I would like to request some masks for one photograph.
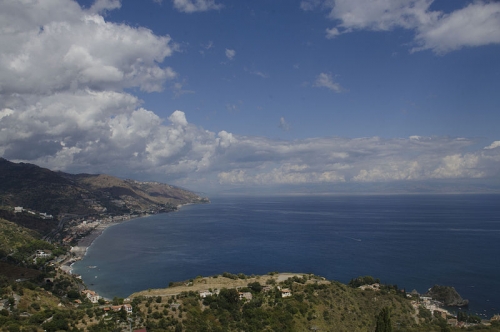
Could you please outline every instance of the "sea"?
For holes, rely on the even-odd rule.
[[[258,275],[276,271],[283,272],[311,273],[344,283],[359,276],[371,275],[385,284],[395,284],[409,292],[415,290],[422,294],[435,284],[454,287],[463,298],[470,300],[468,312],[487,319],[500,312],[500,195],[481,194],[473,195],[457,195],[278,195],[258,196],[225,195],[210,197],[211,203],[183,206],[179,211],[136,219],[110,227],[90,246],[85,257],[73,265],[73,273],[80,274],[87,286],[107,298],[126,297],[137,291],[165,287],[171,282],[188,280],[200,276],[210,276],[229,272],[235,274]]]

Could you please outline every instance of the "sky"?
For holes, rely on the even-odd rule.
[[[27,162],[51,169],[75,173],[105,173],[125,178],[164,182],[200,191],[216,191],[225,188],[263,188],[282,185],[335,187],[339,185],[431,181],[500,181],[500,1],[436,0],[260,0],[245,1],[211,0],[0,0],[0,156],[15,162]]]

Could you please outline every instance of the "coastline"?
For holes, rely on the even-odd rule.
[[[71,257],[69,260],[60,265],[60,269],[68,274],[72,274],[73,268],[73,264],[78,261],[83,259],[87,253],[88,250],[97,238],[103,234],[105,230],[113,226],[130,221],[135,219],[142,218],[150,216],[150,214],[133,217],[129,217],[128,219],[124,219],[120,221],[107,222],[99,224],[98,226],[93,229],[90,233],[79,240],[76,246],[71,247],[70,251]]]
[[[72,256],[69,260],[60,265],[60,269],[68,274],[72,274],[73,268],[73,264],[78,261],[84,258],[88,250],[97,238],[102,235],[105,230],[113,226],[127,222],[135,219],[148,217],[153,214],[146,214],[132,217],[128,215],[121,216],[122,219],[119,221],[105,222],[100,224],[91,231],[90,233],[79,240],[76,246],[71,247],[70,252]],[[175,212],[179,210],[184,206],[196,204],[197,203],[184,203],[176,206],[177,210],[162,213],[168,213]]]
[[[155,214],[146,214],[135,216],[125,215],[121,216],[122,219],[118,221],[107,222],[101,223],[90,232],[90,233],[79,240],[76,246],[71,247],[70,252],[74,254],[73,260],[79,260],[83,258],[86,254],[88,249],[92,244],[107,228],[123,223],[130,221],[135,219],[148,217]],[[178,204],[176,207],[176,210],[167,212],[160,212],[163,213],[167,213],[176,212],[185,206],[197,204],[198,203],[186,203],[182,204]]]
[[[88,249],[97,238],[108,228],[115,225],[120,224],[117,222],[112,222],[110,223],[100,224],[95,228],[86,236],[80,239],[77,245],[71,248],[70,252],[74,255],[74,260],[79,260],[83,258],[86,254]]]

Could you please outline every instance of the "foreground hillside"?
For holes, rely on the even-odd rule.
[[[53,215],[57,217],[63,214],[72,214],[85,215],[103,213],[119,214],[146,211],[160,212],[173,210],[180,204],[203,202],[207,200],[193,193],[170,185],[153,182],[142,182],[131,180],[123,180],[109,175],[71,174],[60,172],[56,172],[30,164],[22,163],[13,163],[0,157],[0,199],[3,205],[18,206]]]
[[[375,284],[365,287],[359,287],[351,283],[347,285],[308,274],[284,274],[272,273],[261,276],[236,275],[227,273],[210,277],[197,277],[191,280],[171,284],[169,288],[148,290],[131,295],[129,299],[115,298],[109,301],[99,298],[93,300],[94,292],[83,290],[85,286],[70,276],[52,269],[26,280],[13,281],[0,276],[0,331],[88,331],[92,332],[107,331],[129,331],[133,329],[144,329],[150,332],[161,331],[314,331],[499,331],[500,324],[494,321],[485,325],[479,322],[467,323],[467,315],[463,313],[457,317],[445,316],[424,308],[418,295],[409,296],[395,286]]]

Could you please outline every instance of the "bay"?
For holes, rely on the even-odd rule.
[[[272,271],[312,273],[345,283],[358,276],[369,275],[380,278],[383,283],[395,284],[409,291],[415,289],[422,293],[435,284],[454,286],[464,298],[470,299],[469,311],[488,317],[500,312],[500,265],[497,260],[500,253],[500,195],[377,195],[337,196],[292,195],[286,196],[229,196],[211,197],[211,204],[183,206],[178,212],[140,218],[108,228],[92,245],[83,260],[74,264],[74,273],[80,274],[88,286],[107,298],[124,297],[141,290],[167,287],[169,282],[187,280],[199,275],[206,276],[224,273],[264,274]]]

